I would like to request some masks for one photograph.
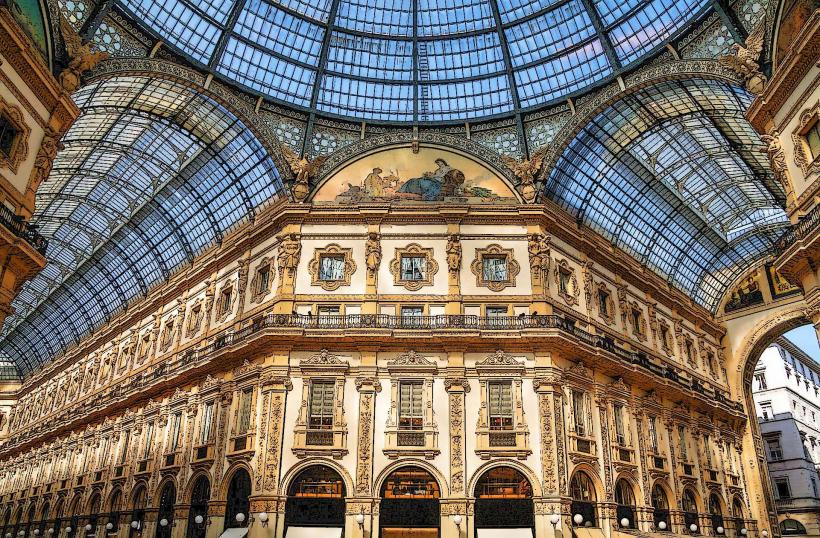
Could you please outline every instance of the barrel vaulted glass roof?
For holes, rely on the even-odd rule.
[[[722,82],[694,79],[661,83],[629,95],[600,113],[572,141],[545,184],[545,194],[574,216],[666,278],[675,287],[690,295],[696,303],[714,311],[729,285],[768,252],[788,221],[782,206],[783,191],[772,176],[758,137],[743,115],[752,98],[742,89]]]
[[[612,77],[668,41],[710,5],[707,0],[115,0],[137,22],[197,64],[264,96],[298,107],[328,115],[372,121],[455,121],[507,114],[557,101]]]
[[[60,151],[52,171],[37,193],[37,210],[32,220],[49,241],[46,268],[24,286],[13,304],[15,313],[7,318],[3,330],[1,351],[25,373],[55,356],[120,311],[131,301],[191,262],[204,249],[220,241],[227,230],[254,215],[258,207],[281,196],[282,183],[270,157],[254,135],[234,115],[214,101],[177,83],[140,77],[121,76],[81,88],[73,97],[83,112],[62,141],[66,147]]]

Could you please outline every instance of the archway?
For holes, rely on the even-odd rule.
[[[12,514],[12,509],[9,505],[4,512],[3,520],[3,524],[2,528],[0,532],[0,536],[6,537],[5,536],[9,530],[11,524]]]
[[[32,531],[35,526],[36,506],[34,502],[31,502],[28,510],[26,522],[25,537],[32,536]]]
[[[187,529],[186,534],[186,538],[205,538],[206,534],[206,524],[208,517],[208,505],[210,498],[210,482],[207,476],[201,475],[195,481],[192,491]]]
[[[232,528],[246,527],[250,508],[251,480],[250,476],[245,469],[241,468],[234,473],[229,486],[227,498],[224,527],[225,529]]]
[[[651,502],[653,510],[653,521],[656,528],[662,531],[666,530],[670,528],[670,522],[669,511],[670,505],[666,491],[662,485],[656,482],[653,487],[651,493]]]
[[[780,522],[780,530],[782,535],[804,535],[808,533],[804,525],[798,521],[794,519],[786,519]]]
[[[723,503],[717,493],[711,493],[709,497],[708,508],[709,511],[712,529],[718,535],[725,533],[725,529],[723,513]]]
[[[68,521],[66,527],[66,538],[73,538],[79,534],[80,516],[80,508],[81,496],[77,493],[69,506],[68,515]]]
[[[64,500],[61,496],[56,502],[54,507],[53,514],[54,519],[53,524],[51,528],[55,531],[51,534],[59,536],[62,529]]]
[[[334,469],[326,465],[313,465],[301,471],[293,480],[288,490],[285,514],[285,530],[287,538],[309,537],[314,535],[317,527],[339,529],[340,536],[345,523],[345,500],[346,492],[344,482],[341,475]]]
[[[121,515],[122,489],[115,489],[113,493],[111,494],[109,502],[109,514],[108,521],[106,524],[106,531],[109,533],[118,533]]]
[[[593,527],[597,525],[596,503],[597,499],[595,487],[593,482],[589,475],[584,471],[576,471],[573,476],[570,482],[571,510],[574,525],[579,526]]]
[[[155,538],[170,538],[174,517],[174,511],[176,500],[176,487],[172,481],[166,482],[161,491],[157,517],[157,525],[155,533]]]
[[[47,501],[45,501],[40,511],[40,516],[39,535],[45,535],[51,510],[50,503]]]
[[[735,531],[737,531],[745,526],[744,520],[745,516],[745,512],[743,502],[739,497],[735,497],[732,502],[732,519]]]
[[[147,507],[147,491],[145,486],[141,484],[136,487],[132,495],[132,508],[129,534],[130,538],[137,538],[141,533],[145,520],[145,510]]]
[[[418,537],[433,537],[438,536],[440,524],[440,486],[431,473],[419,466],[406,466],[395,470],[385,479],[380,492],[381,499],[379,524],[381,538],[401,538],[411,532]]]
[[[636,515],[636,502],[633,487],[626,479],[621,478],[616,481],[615,487],[616,517],[619,526],[625,528],[633,529],[637,528]]]
[[[98,517],[101,512],[101,494],[96,490],[92,495],[87,505],[86,520],[83,530],[87,538],[95,538],[97,531]]]
[[[490,469],[481,475],[475,487],[474,493],[475,499],[475,520],[476,534],[480,537],[484,529],[524,529],[530,532],[530,536],[534,535],[535,520],[534,515],[533,490],[531,483],[523,473],[510,466],[499,466]]]
[[[696,494],[691,489],[687,488],[684,491],[681,497],[681,506],[685,526],[691,533],[700,533],[700,527],[698,517],[698,506]]]

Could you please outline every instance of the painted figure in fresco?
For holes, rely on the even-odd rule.
[[[383,179],[380,174],[384,171],[380,168],[376,167],[364,180],[364,189],[367,195],[375,197],[383,196],[384,192],[383,185]]]
[[[423,200],[428,201],[437,200],[441,198],[442,187],[445,181],[445,176],[454,169],[448,165],[444,159],[439,158],[435,160],[436,170],[425,172],[422,177],[410,179],[401,186],[398,192],[403,193],[407,193],[420,195]]]

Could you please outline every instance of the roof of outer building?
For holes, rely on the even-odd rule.
[[[696,303],[713,312],[734,280],[768,253],[786,223],[783,188],[772,178],[760,139],[742,116],[753,97],[737,84],[697,76],[659,83],[618,96],[562,141],[554,138],[573,108],[561,103],[641,67],[670,60],[657,57],[667,42],[686,43],[691,58],[714,58],[761,20],[768,2],[738,3],[732,10],[718,0],[543,0],[380,0],[375,4],[361,0],[166,0],[112,0],[93,5],[90,0],[52,0],[75,27],[117,58],[145,58],[162,43],[173,52],[168,57],[255,94],[277,141],[309,156],[332,152],[358,139],[364,122],[377,122],[383,134],[418,125],[460,133],[501,154],[521,157],[560,143],[561,154],[543,173],[540,198],[551,200],[659,274]],[[50,242],[47,269],[23,287],[0,335],[0,352],[26,374],[66,350],[220,240],[229,228],[254,216],[262,205],[286,197],[282,160],[225,103],[206,91],[145,73],[142,62],[134,73],[96,79],[74,95],[84,114],[67,135],[50,177],[40,188],[34,221]],[[685,32],[713,39],[701,46]]]

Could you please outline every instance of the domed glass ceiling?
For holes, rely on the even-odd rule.
[[[116,0],[138,22],[193,61],[249,89],[280,102],[329,115],[372,121],[454,121],[508,114],[558,101],[615,75],[669,40],[710,5],[707,0],[202,0]]]

